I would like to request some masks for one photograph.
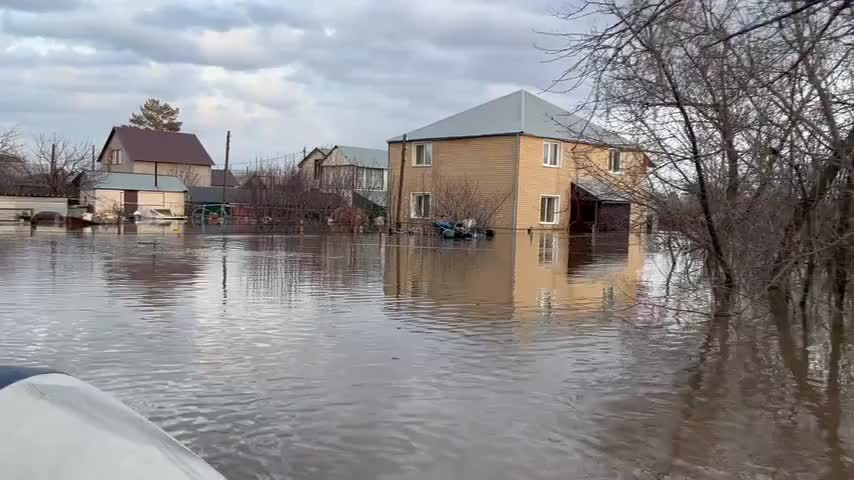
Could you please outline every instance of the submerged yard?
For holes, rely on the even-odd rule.
[[[0,364],[47,365],[78,376],[114,394],[186,444],[231,479],[270,478],[730,478],[851,478],[850,360],[837,349],[834,362],[820,334],[791,357],[792,345],[771,322],[743,322],[721,333],[706,317],[659,306],[666,261],[643,237],[571,237],[548,233],[501,235],[490,241],[441,241],[432,237],[203,235],[166,231],[156,234],[0,232]]]

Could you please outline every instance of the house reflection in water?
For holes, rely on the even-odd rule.
[[[156,308],[186,306],[188,301],[194,294],[195,283],[204,270],[203,262],[204,258],[199,256],[199,239],[192,237],[179,237],[141,236],[129,235],[123,237],[103,264],[108,289],[112,295],[128,300],[136,300],[143,308]]]
[[[455,308],[470,307],[473,314],[482,317],[501,315],[519,318],[536,317],[556,311],[574,313],[598,311],[629,306],[637,297],[646,254],[645,237],[622,234],[570,237],[564,233],[542,231],[531,234],[501,235],[490,241],[466,242],[411,238],[402,237],[396,246],[392,240],[386,248],[385,294],[394,297],[412,297],[432,302],[436,308],[453,304]]]
[[[531,311],[547,312],[555,310],[596,311],[613,307],[625,307],[631,305],[637,297],[645,258],[645,238],[623,234],[570,237],[556,233],[537,232],[532,235],[518,237],[515,245],[514,268],[514,302],[520,312]]]

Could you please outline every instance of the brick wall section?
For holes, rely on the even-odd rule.
[[[412,164],[416,142],[408,142],[406,146],[406,157],[403,191],[403,210],[399,220],[405,225],[427,222],[410,219],[410,194],[414,192],[428,192],[434,195],[440,182],[452,182],[465,179],[475,182],[479,190],[496,199],[496,203],[500,203],[493,221],[492,228],[501,229],[513,229],[514,193],[516,174],[517,136],[496,136],[464,139],[432,141],[433,158],[431,167],[417,167]],[[402,143],[391,143],[389,147],[390,156],[389,169],[389,199],[392,214],[397,216],[397,203]],[[436,210],[437,200],[432,198],[433,214],[440,214]],[[399,219],[391,218],[392,224]]]
[[[574,166],[566,151],[569,144],[561,143],[562,156],[559,168],[543,166],[543,153],[544,143],[551,140],[523,135],[521,139],[521,148],[519,174],[519,197],[517,207],[517,229],[523,229],[532,228],[536,230],[567,230],[571,216],[570,201],[570,188],[572,180]],[[540,224],[541,195],[556,195],[560,197],[559,225]]]
[[[414,146],[419,142],[407,142],[407,158],[405,167],[403,193],[403,213],[400,219],[404,225],[424,223],[410,218],[410,193],[415,192],[427,192],[433,194],[433,210],[436,215],[436,182],[465,178],[473,179],[483,192],[504,200],[496,215],[492,227],[498,229],[567,230],[571,219],[570,188],[574,178],[594,177],[633,189],[642,180],[645,170],[641,155],[624,151],[623,158],[625,173],[621,175],[608,174],[609,151],[605,148],[524,135],[526,136],[499,136],[437,141],[433,141],[433,165],[429,167],[413,167]],[[396,209],[401,143],[390,144],[389,199],[392,214],[396,214]],[[540,224],[541,195],[555,195],[560,197],[559,224]],[[543,166],[543,144],[548,141],[561,143],[561,162],[558,168]],[[631,205],[632,223],[640,224],[645,221],[645,210],[637,205]],[[518,199],[515,191],[518,174]],[[517,171],[517,140],[519,154]]]

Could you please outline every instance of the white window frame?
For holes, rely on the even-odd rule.
[[[385,190],[385,170],[363,167],[357,167],[357,180],[356,185],[357,189],[369,191],[381,191]],[[374,187],[368,181],[372,174],[377,176],[380,181],[378,186]]]
[[[624,173],[625,169],[623,155],[622,157],[623,152],[617,149],[610,149],[608,155],[608,171],[612,174],[620,175]],[[613,155],[616,154],[618,155],[620,170],[613,170]]]
[[[413,145],[412,164],[415,167],[432,167],[433,149],[433,143],[419,143]],[[418,147],[423,147],[425,152],[429,152],[429,163],[419,163],[418,152]]]
[[[123,153],[121,149],[111,149],[109,155],[109,164],[114,165],[122,165],[122,153]]]
[[[429,219],[432,214],[432,196],[431,192],[411,192],[410,197],[410,218],[415,219]],[[416,198],[422,196],[428,196],[428,216],[420,216],[416,215]]]
[[[540,194],[539,211],[540,225],[558,225],[560,222],[560,195],[548,194]],[[543,198],[555,198],[556,200],[553,215],[553,222],[543,221]]]
[[[550,141],[544,141],[543,146],[543,166],[549,168],[560,168],[562,161],[562,147],[560,142]],[[552,158],[552,154],[556,152],[556,158]],[[548,163],[553,160],[555,164]],[[551,149],[556,146],[554,150]]]
[[[557,263],[559,258],[559,252],[560,240],[558,234],[553,231],[549,232],[540,232],[538,240],[538,262],[540,265],[553,264]]]

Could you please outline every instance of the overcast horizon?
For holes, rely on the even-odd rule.
[[[538,94],[557,74],[561,65],[547,62],[548,56],[534,46],[548,40],[535,32],[567,29],[552,13],[564,4],[559,0],[439,0],[410,4],[401,0],[371,1],[290,2],[287,6],[271,1],[208,2],[197,0],[153,0],[142,6],[128,0],[0,0],[0,52],[6,91],[0,100],[0,127],[17,126],[24,136],[56,133],[75,141],[91,141],[100,147],[112,126],[122,124],[150,96],[180,107],[184,131],[198,134],[217,164],[222,164],[225,130],[232,130],[232,160],[238,168],[260,156],[296,152],[306,146],[343,144],[384,149],[386,140],[480,103],[523,88]],[[570,99],[560,95],[545,96],[566,106]]]

